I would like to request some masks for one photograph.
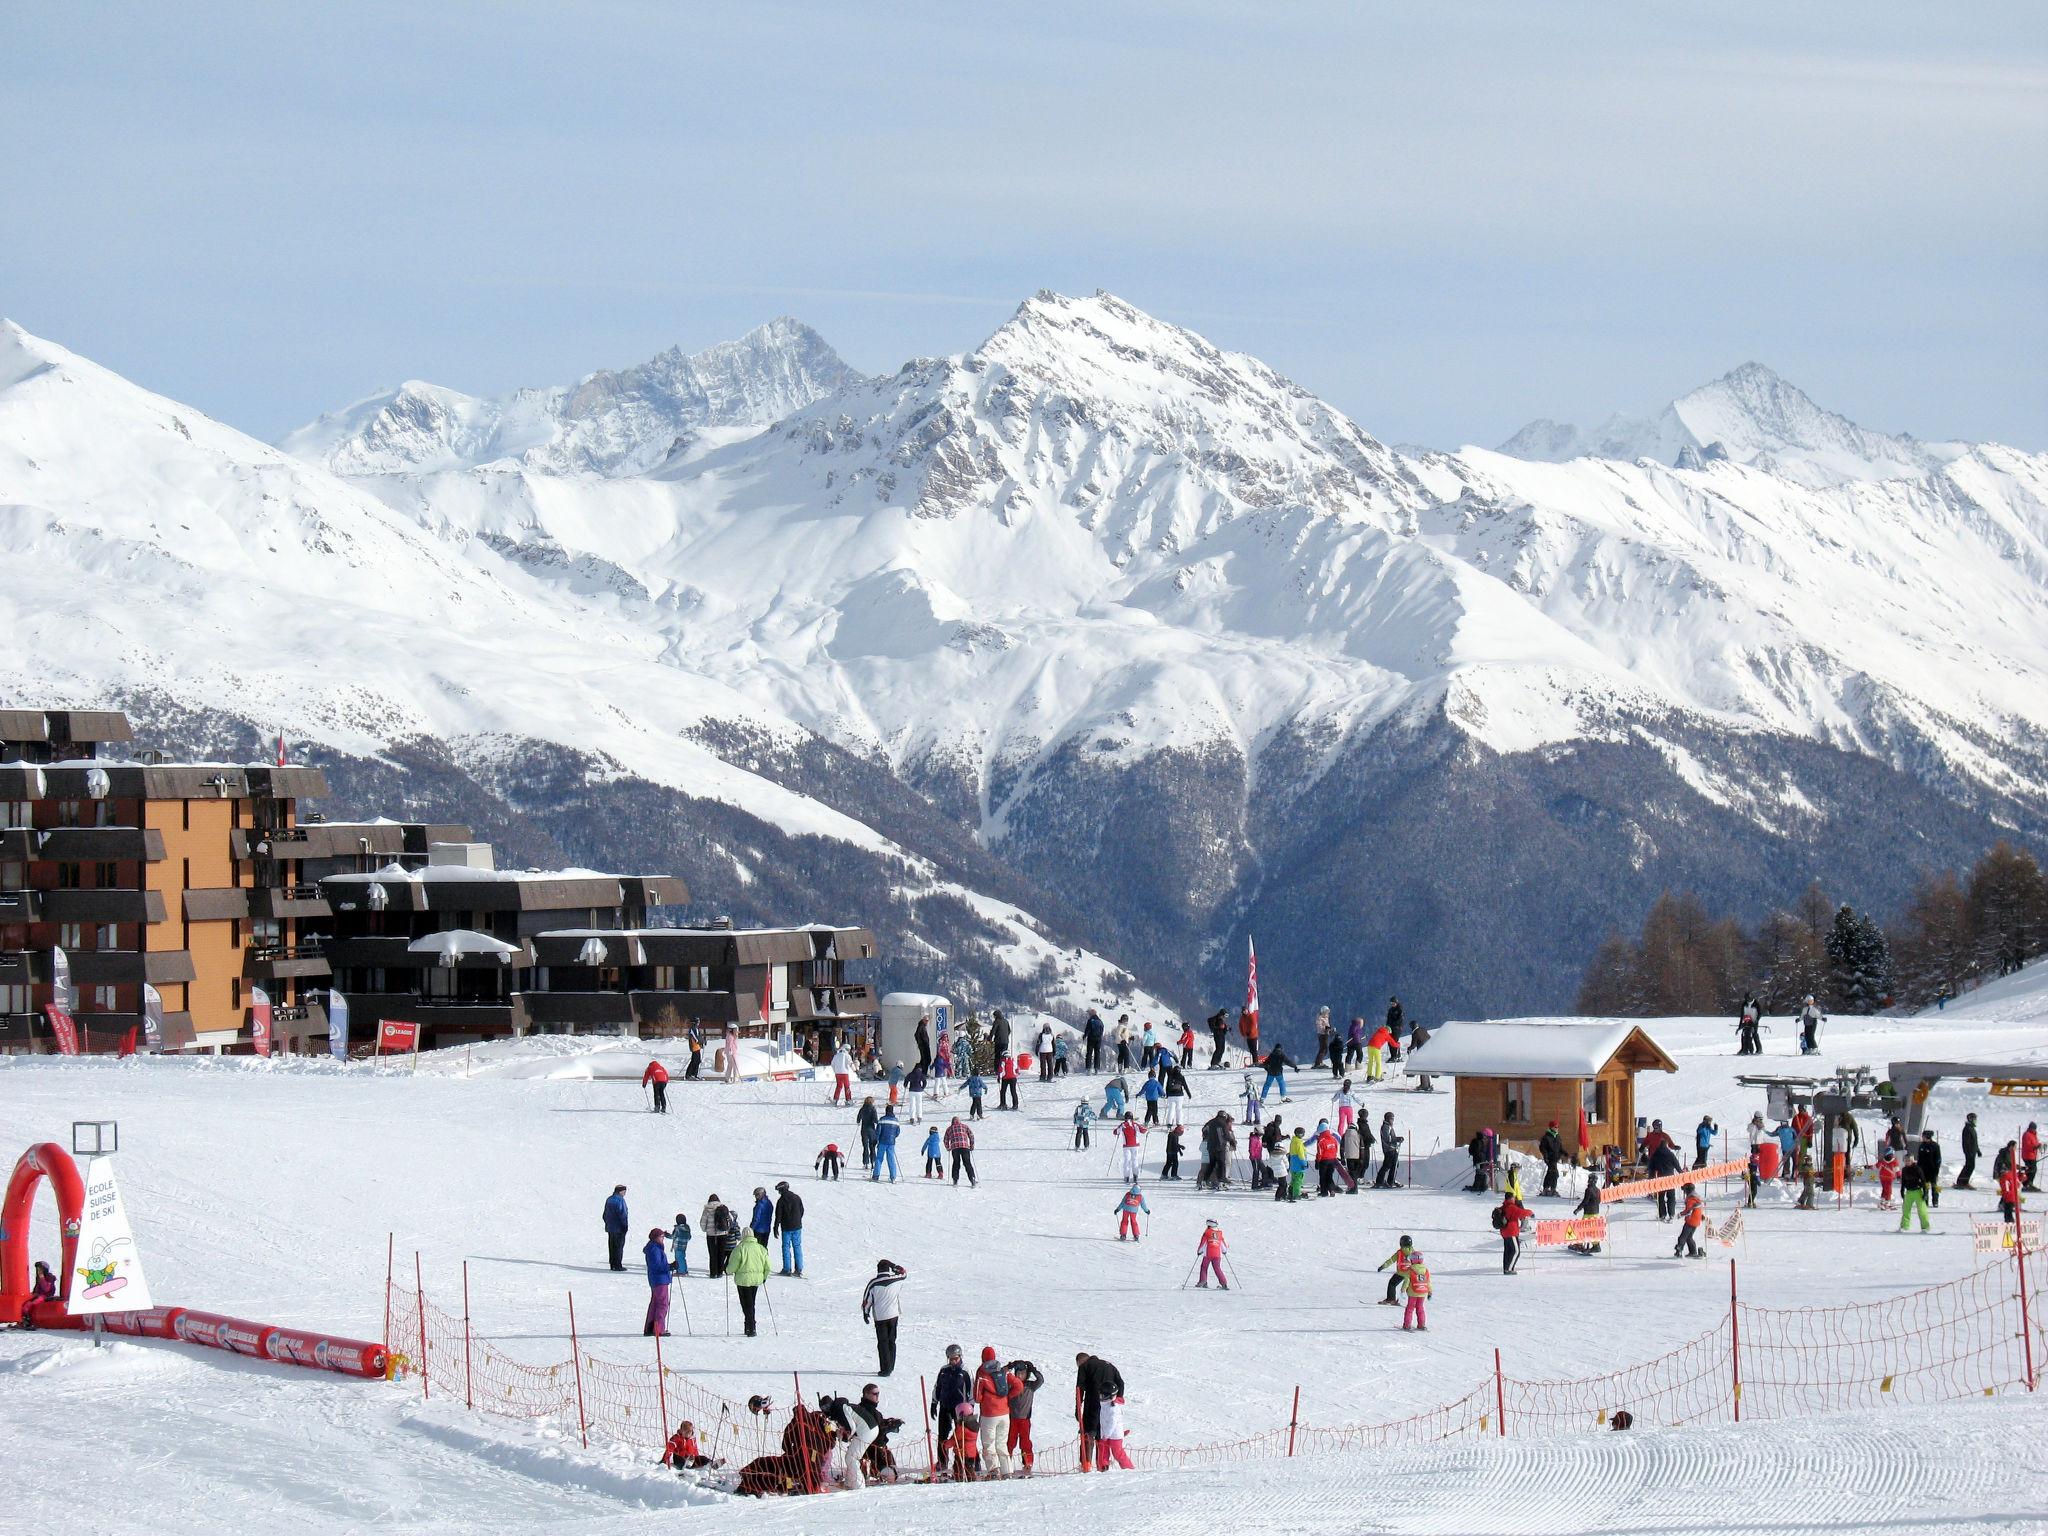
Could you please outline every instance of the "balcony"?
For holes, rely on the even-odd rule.
[[[288,919],[331,916],[331,909],[317,885],[304,884],[257,886],[247,890],[250,915],[283,920]]]
[[[410,993],[348,993],[351,1040],[365,1045],[374,1044],[380,1023],[386,1019],[410,1021],[422,1026],[422,1046],[433,1046],[437,1034],[483,1037],[524,1033],[528,1018],[523,994],[500,1000],[427,999]]]
[[[632,1006],[626,994],[615,992],[526,992],[520,996],[530,1026],[537,1030],[576,1032],[589,1028],[630,1032],[635,1020]]]
[[[80,986],[132,984],[146,981],[155,985],[189,982],[197,978],[190,952],[182,950],[98,950],[78,949],[67,951],[74,983]],[[50,965],[46,955],[41,962],[46,973]]]
[[[161,861],[166,856],[162,833],[154,828],[120,827],[56,827],[40,831],[38,845],[30,857],[47,861],[71,863],[106,862],[125,860]]]
[[[138,1052],[145,1050],[143,1020],[139,1014],[91,1012],[72,1015],[81,1054],[111,1054],[119,1050],[131,1028],[136,1031]],[[45,1015],[38,1013],[0,1013],[0,1052],[23,1054],[57,1054],[56,1037]],[[167,1050],[191,1044],[195,1037],[189,1014],[181,1010],[164,1014],[162,1044]]]
[[[0,860],[25,860],[37,857],[39,835],[34,829],[19,827],[0,827]]]
[[[329,960],[325,952],[317,946],[271,945],[251,946],[247,954],[246,974],[257,981],[310,977],[328,977],[331,973]]]
[[[0,890],[0,923],[12,923],[33,922],[41,920],[43,892],[31,889],[27,890]]]
[[[722,1025],[737,1018],[738,1003],[734,993],[717,991],[637,990],[628,994],[634,1020],[644,1032],[672,1032],[685,1028],[693,1017],[708,1025]]]
[[[166,904],[161,891],[109,888],[89,889],[51,889],[40,892],[43,920],[53,922],[96,923],[157,923],[166,920]]]
[[[231,857],[239,860],[260,857],[290,860],[307,856],[304,846],[308,840],[307,828],[293,826],[277,828],[233,828],[229,835]]]

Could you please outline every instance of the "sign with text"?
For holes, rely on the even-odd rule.
[[[380,1022],[378,1041],[378,1051],[410,1052],[417,1048],[419,1027],[417,1022],[386,1019]]]
[[[112,1157],[90,1158],[84,1174],[84,1209],[72,1273],[66,1276],[65,1308],[75,1316],[144,1310],[154,1305],[115,1177]]]
[[[1598,1242],[1607,1240],[1607,1218],[1603,1216],[1581,1216],[1539,1221],[1536,1225],[1537,1243],[1539,1247]]]
[[[53,1003],[45,1005],[45,1012],[54,1034],[59,1054],[73,1056],[78,1054],[78,1038],[74,1020],[63,1008]]]
[[[1974,1251],[1979,1254],[2008,1252],[2012,1250],[2018,1237],[2023,1235],[2027,1253],[2032,1254],[2040,1251],[2043,1237],[2043,1222],[2041,1217],[2024,1218],[2016,1235],[2014,1223],[1980,1220],[1973,1222]]]

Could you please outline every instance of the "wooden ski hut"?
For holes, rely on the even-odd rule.
[[[1648,1070],[1677,1071],[1677,1065],[1638,1021],[1622,1019],[1545,1018],[1450,1023],[1434,1033],[1422,1049],[1409,1053],[1408,1071],[1452,1078],[1455,1083],[1455,1135],[1462,1144],[1483,1128],[1493,1127],[1504,1144],[1531,1151],[1550,1121],[1555,1119],[1568,1150],[1576,1156],[1579,1116],[1584,1112],[1590,1147],[1596,1151],[1612,1143],[1632,1153],[1636,1113],[1635,1074]]]

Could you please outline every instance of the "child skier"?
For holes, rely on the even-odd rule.
[[[1168,1129],[1166,1143],[1164,1163],[1161,1174],[1162,1179],[1178,1180],[1182,1178],[1179,1168],[1180,1155],[1184,1136],[1184,1127],[1176,1123]]]
[[[671,1266],[679,1276],[685,1277],[689,1276],[688,1256],[688,1245],[691,1235],[691,1228],[685,1213],[677,1212],[670,1230],[671,1244]]]
[[[669,1466],[678,1472],[719,1466],[723,1463],[705,1456],[701,1452],[694,1423],[686,1420],[680,1423],[676,1431],[668,1440],[659,1464]]]
[[[1124,1181],[1133,1185],[1138,1181],[1140,1169],[1139,1142],[1146,1132],[1129,1111],[1125,1111],[1116,1128],[1116,1135],[1122,1147],[1122,1168]]]
[[[1222,1260],[1228,1249],[1224,1234],[1218,1223],[1214,1219],[1207,1221],[1204,1232],[1198,1237],[1199,1273],[1197,1288],[1207,1288],[1208,1275],[1213,1271],[1220,1289],[1228,1290],[1229,1286],[1223,1269]]]
[[[1893,1209],[1893,1190],[1902,1169],[1895,1149],[1887,1144],[1883,1148],[1876,1164],[1876,1170],[1880,1187],[1880,1209]]]
[[[1099,1420],[1101,1432],[1096,1442],[1096,1471],[1108,1471],[1113,1459],[1117,1466],[1127,1470],[1134,1469],[1124,1444],[1127,1431],[1122,1397],[1112,1397],[1101,1404]]]
[[[1405,1280],[1407,1296],[1403,1314],[1403,1332],[1413,1327],[1416,1331],[1427,1331],[1426,1316],[1426,1301],[1432,1289],[1430,1272],[1419,1251],[1411,1251]]]
[[[1093,1109],[1086,1100],[1077,1103],[1072,1116],[1072,1122],[1074,1127],[1073,1148],[1077,1150],[1085,1150],[1091,1146],[1091,1126],[1095,1116]]]
[[[1705,1255],[1698,1242],[1698,1233],[1705,1220],[1704,1205],[1692,1183],[1683,1185],[1684,1198],[1679,1239],[1674,1249],[1673,1257],[1690,1256],[1703,1259]]]
[[[943,1165],[940,1128],[935,1124],[930,1126],[922,1147],[924,1162],[922,1178],[930,1179],[943,1177]]]
[[[1400,1237],[1397,1250],[1376,1268],[1382,1272],[1392,1266],[1394,1270],[1388,1281],[1386,1293],[1379,1304],[1390,1306],[1399,1305],[1399,1289],[1402,1285],[1417,1256],[1410,1236],[1405,1234]]]
[[[976,1072],[968,1077],[965,1085],[970,1097],[970,1119],[984,1119],[984,1107],[983,1102],[986,1091],[986,1081]]]
[[[1149,1216],[1149,1208],[1138,1185],[1133,1183],[1112,1209],[1119,1215],[1118,1241],[1140,1241],[1141,1229],[1138,1217],[1140,1210]]]
[[[837,1145],[828,1143],[817,1156],[813,1164],[821,1180],[829,1179],[835,1181],[839,1180],[842,1157]]]

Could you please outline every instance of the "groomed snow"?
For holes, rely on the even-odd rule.
[[[917,1425],[916,1383],[951,1341],[1031,1357],[1048,1369],[1040,1442],[1058,1442],[1073,1350],[1097,1348],[1127,1374],[1134,1446],[1197,1445],[1283,1426],[1298,1383],[1304,1423],[1379,1422],[1453,1398],[1488,1378],[1495,1346],[1517,1378],[1582,1376],[1648,1359],[1707,1330],[1726,1311],[1727,1266],[1668,1258],[1672,1234],[1635,1206],[1619,1210],[1612,1254],[1591,1260],[1543,1249],[1503,1279],[1483,1200],[1437,1186],[1463,1159],[1447,1148],[1451,1094],[1417,1095],[1400,1079],[1363,1094],[1370,1119],[1392,1109],[1419,1155],[1420,1187],[1295,1206],[1147,1181],[1151,1236],[1136,1248],[1113,1241],[1111,1153],[1068,1151],[1072,1091],[1023,1082],[1024,1111],[980,1123],[979,1190],[919,1181],[914,1131],[905,1131],[906,1182],[816,1184],[810,1161],[826,1140],[856,1146],[850,1115],[827,1107],[823,1083],[675,1084],[670,1117],[648,1115],[636,1079],[644,1048],[550,1039],[430,1055],[420,1073],[322,1062],[6,1060],[0,1067],[0,1151],[65,1133],[72,1118],[119,1118],[124,1190],[161,1301],[377,1337],[387,1231],[396,1233],[403,1272],[417,1247],[430,1301],[456,1311],[466,1259],[477,1335],[535,1363],[567,1357],[565,1293],[573,1289],[588,1348],[622,1362],[652,1359],[639,1330],[645,1281],[605,1272],[597,1207],[615,1182],[627,1182],[636,1230],[788,1178],[808,1201],[806,1280],[770,1282],[774,1329],[751,1341],[724,1333],[724,1295],[701,1277],[682,1288],[695,1333],[670,1340],[667,1364],[724,1396],[857,1387],[874,1367],[857,1291],[879,1255],[907,1265],[902,1368],[884,1403]],[[129,1345],[96,1360],[75,1337],[0,1335],[0,1464],[35,1469],[12,1512],[22,1529],[75,1528],[90,1488],[89,1528],[613,1529],[700,1518],[708,1529],[953,1531],[1002,1520],[1141,1522],[1162,1530],[1858,1530],[1902,1523],[2041,1530],[2048,1480],[2030,1403],[1919,1406],[1832,1421],[1476,1443],[1193,1471],[964,1490],[909,1490],[761,1508],[685,1508],[708,1494],[654,1473],[638,1451],[577,1447],[573,1423],[534,1428],[472,1415],[406,1388],[325,1379],[170,1345]],[[1865,1201],[1808,1215],[1768,1190],[1738,1250],[1745,1300],[1770,1307],[1872,1302],[1973,1270],[1968,1218],[1990,1211],[1981,1189],[1946,1194],[1932,1236],[1906,1235]],[[1822,1059],[1849,1065],[1940,1053],[2013,1059],[2048,1055],[2048,968],[1921,1019],[1834,1020]],[[1734,1133],[1761,1097],[1733,1083],[1738,1070],[1802,1071],[1782,1027],[1763,1061],[1734,1057],[1732,1020],[1655,1020],[1681,1071],[1641,1078],[1642,1105],[1685,1138],[1703,1111]],[[1418,1238],[1437,1277],[1429,1334],[1402,1336],[1373,1269],[1404,1230]],[[1179,1290],[1205,1217],[1223,1221],[1242,1288],[1230,1295]],[[1951,1149],[1965,1107],[1983,1114],[1987,1144],[2016,1131],[2026,1104],[1940,1090],[1933,1111]],[[1313,1125],[1331,1086],[1324,1074],[1297,1081],[1288,1121]],[[1235,1072],[1194,1074],[1205,1107],[1237,1092]],[[1710,1188],[1716,1218],[1734,1202]]]

